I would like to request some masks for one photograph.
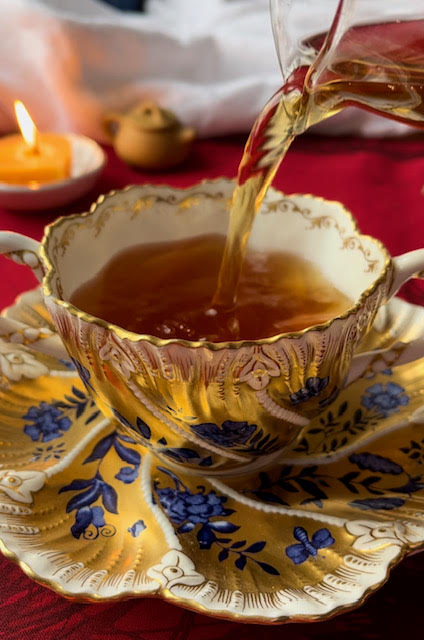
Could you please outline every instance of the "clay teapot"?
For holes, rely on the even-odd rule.
[[[188,154],[195,135],[194,129],[182,125],[175,115],[171,111],[161,108],[152,101],[143,101],[126,114],[110,113],[105,115],[103,122],[105,131],[112,143],[116,153],[123,161],[134,166],[147,169],[163,169],[175,166],[183,161]]]

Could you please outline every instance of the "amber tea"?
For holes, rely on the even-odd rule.
[[[137,245],[127,249],[113,257],[97,275],[77,290],[71,297],[71,302],[84,311],[137,333],[148,334],[164,338],[217,341],[248,339],[252,340],[301,329],[324,322],[348,309],[352,302],[326,280],[312,263],[297,256],[280,252],[266,253],[250,250],[243,265],[237,304],[231,311],[218,312],[210,307],[226,237],[218,235],[207,235],[173,242]]]
[[[254,217],[279,166],[295,137],[310,127],[335,114],[346,107],[354,105],[420,127],[424,127],[424,19],[355,26],[344,34],[333,53],[331,66],[322,68],[320,62],[323,57],[320,53],[313,66],[299,66],[284,85],[271,99],[258,117],[251,131],[238,171],[238,184],[234,194],[227,240],[217,286],[213,300],[213,307],[230,308],[238,296],[238,282]],[[317,52],[331,47],[332,30],[328,36],[322,35],[311,39],[304,45]]]

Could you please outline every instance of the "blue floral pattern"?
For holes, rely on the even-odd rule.
[[[373,410],[385,417],[389,416],[398,410],[402,406],[406,406],[409,402],[409,396],[405,393],[405,389],[396,383],[389,382],[385,385],[378,383],[366,388],[366,394],[362,396],[361,404],[368,410]]]
[[[66,508],[67,514],[75,510],[75,522],[71,529],[72,536],[79,538],[93,539],[99,535],[114,535],[115,531],[114,527],[106,524],[104,518],[104,510],[113,514],[118,514],[118,497],[115,488],[109,483],[105,481],[101,473],[101,466],[109,452],[113,450],[125,464],[113,477],[127,485],[134,482],[138,475],[141,459],[140,453],[125,444],[135,444],[131,438],[114,431],[98,441],[88,457],[84,460],[83,464],[97,463],[97,469],[91,478],[76,479],[60,489],[59,493],[71,491],[77,492],[68,502]],[[103,505],[96,504],[100,499]]]
[[[23,426],[24,433],[30,437],[33,441],[45,443],[63,436],[65,432],[69,430],[72,424],[71,416],[79,419],[86,413],[88,414],[83,424],[88,425],[98,417],[100,413],[91,397],[85,395],[81,390],[72,385],[72,395],[66,395],[63,400],[53,400],[49,403],[44,401],[37,406],[31,406],[22,418],[28,422]],[[35,456],[41,452],[37,451],[33,455]]]
[[[258,475],[258,483],[255,489],[245,489],[242,493],[251,494],[261,502],[294,507],[299,505],[311,504],[320,509],[328,498],[327,488],[335,489],[335,485],[343,486],[351,494],[365,493],[365,497],[357,498],[348,503],[352,508],[364,510],[389,510],[399,508],[405,503],[406,497],[424,489],[424,478],[420,475],[411,475],[401,464],[381,455],[368,452],[358,452],[349,455],[349,462],[358,467],[359,471],[352,469],[339,476],[328,476],[322,468],[315,465],[296,468],[290,465],[283,466],[280,470],[271,472],[261,471]],[[399,449],[408,455],[409,450]],[[391,495],[387,496],[388,491]]]
[[[269,434],[265,435],[262,428],[258,428],[256,424],[250,424],[246,421],[238,422],[227,420],[222,423],[220,428],[216,423],[205,423],[190,426],[197,436],[202,438],[207,441],[222,447],[229,447],[233,448],[235,452],[248,453],[254,455],[270,454],[279,448],[279,440],[278,436],[271,438]],[[202,462],[202,467],[206,462]]]
[[[206,492],[205,487],[199,486],[199,491],[194,493],[187,488],[175,474],[165,468],[157,468],[174,481],[175,487],[161,488],[156,481],[155,488],[156,494],[162,507],[172,522],[178,526],[177,533],[182,534],[191,532],[198,526],[196,536],[200,549],[210,549],[214,544],[220,548],[218,559],[221,563],[231,555],[235,558],[235,567],[240,570],[244,569],[248,560],[252,561],[264,571],[273,575],[279,575],[278,571],[273,566],[259,560],[253,556],[263,550],[266,545],[266,541],[259,541],[249,545],[246,540],[232,542],[232,538],[224,537],[218,537],[222,534],[233,534],[241,528],[225,519],[236,511],[224,507],[227,500],[226,496],[218,496],[215,491]]]
[[[72,423],[69,417],[65,416],[62,410],[55,405],[42,401],[39,406],[31,406],[22,419],[29,421],[24,427],[24,433],[30,437],[34,442],[48,442],[54,439],[62,436],[65,431],[68,431]]]
[[[74,537],[78,539],[82,536],[86,539],[94,539],[101,535],[108,538],[116,532],[115,527],[106,524],[104,516],[104,510],[99,506],[90,507],[86,506],[81,508],[77,511],[74,525],[71,528],[71,532]]]
[[[197,425],[192,425],[191,428],[196,435],[208,441],[223,447],[233,447],[236,445],[244,445],[251,437],[257,428],[257,425],[246,422],[236,422],[227,420],[222,423],[221,428],[215,423],[204,423]]]
[[[290,400],[291,404],[295,405],[303,403],[309,400],[314,397],[318,397],[327,386],[329,382],[329,376],[322,378],[315,376],[307,379],[304,387],[295,392],[290,395]]]
[[[187,447],[167,447],[167,440],[162,436],[156,443],[164,446],[160,450],[159,448],[158,452],[175,462],[184,463],[193,463],[199,466],[209,466],[213,463],[211,456],[204,457],[195,450]],[[128,419],[115,409],[112,408],[113,413],[121,424],[130,430],[135,432],[143,437],[145,447],[151,447],[152,431],[147,423],[139,417],[136,418],[134,426]]]

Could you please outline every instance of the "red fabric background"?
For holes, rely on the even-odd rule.
[[[389,582],[360,608],[324,622],[262,628],[258,626],[223,621],[186,611],[156,599],[143,599],[101,604],[81,604],[65,600],[27,578],[14,564],[0,556],[0,640],[208,640],[232,638],[252,640],[262,633],[267,638],[340,640],[370,639],[412,636],[420,637],[423,619],[420,602],[422,589],[417,589],[424,570],[424,553],[410,557],[394,570]],[[354,214],[362,231],[380,238],[394,255],[424,246],[424,202],[422,188],[424,184],[424,138],[385,141],[304,137],[294,145],[275,181],[275,186],[287,192],[307,192],[343,201]],[[206,178],[235,175],[244,142],[239,137],[219,140],[198,141],[188,164],[173,173],[148,174],[134,171],[123,165],[109,149],[106,169],[95,189],[83,200],[62,211],[34,213],[0,211],[0,228],[22,232],[40,239],[44,226],[60,214],[85,210],[99,194],[134,183],[165,183],[177,186],[187,186]],[[35,282],[30,272],[0,257],[0,308],[12,303],[17,293],[33,286]],[[411,301],[424,303],[424,288],[421,282],[405,286],[404,295]]]

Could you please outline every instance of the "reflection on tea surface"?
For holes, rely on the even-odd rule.
[[[236,306],[229,311],[218,311],[210,308],[226,238],[219,235],[207,235],[173,242],[137,245],[115,255],[96,276],[81,287],[71,297],[71,302],[82,310],[134,332],[148,334],[163,338],[217,341],[248,339],[252,340],[303,329],[309,326],[322,323],[351,307],[351,301],[322,276],[315,265],[297,256],[285,253],[249,251],[244,262]]]

